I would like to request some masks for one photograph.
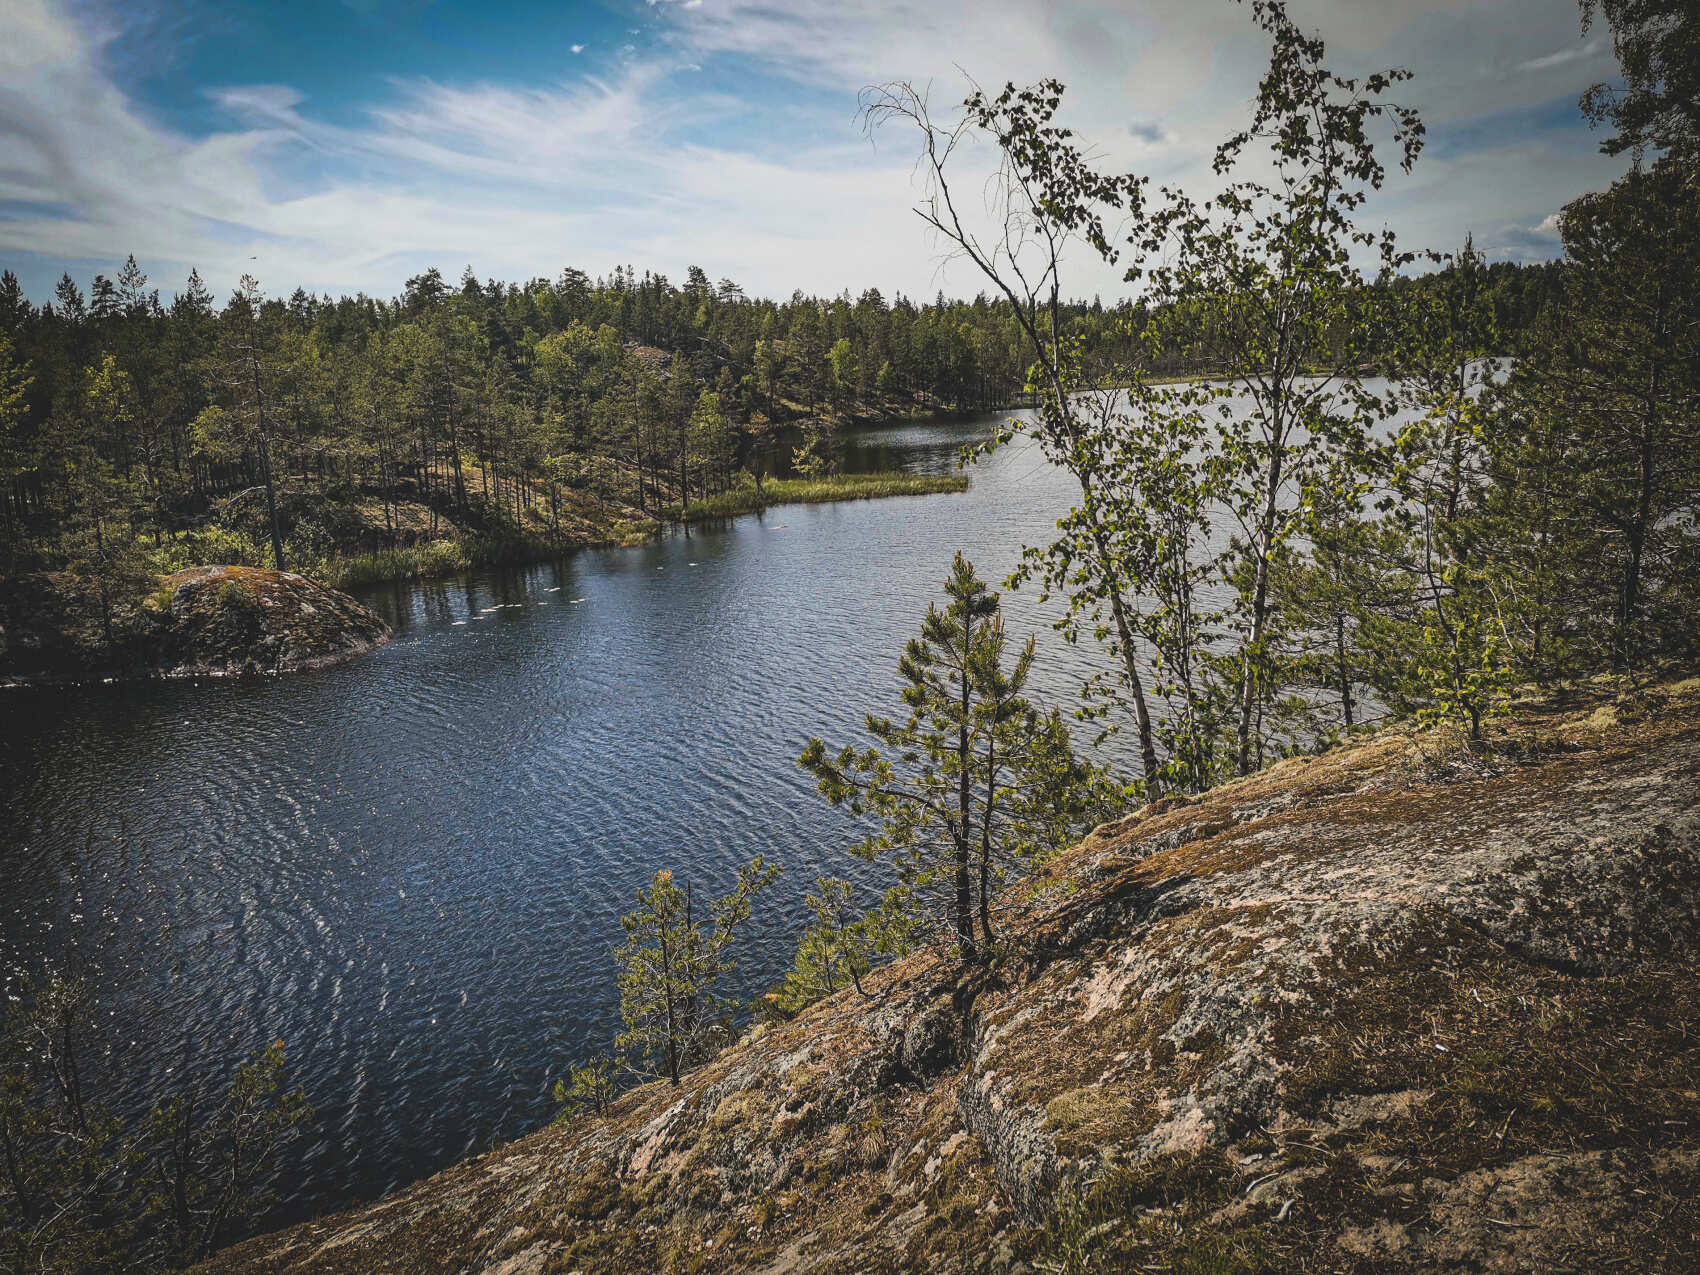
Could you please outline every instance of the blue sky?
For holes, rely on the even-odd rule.
[[[1211,148],[1245,116],[1264,53],[1245,11],[1228,0],[1030,0],[630,0],[524,5],[315,0],[283,5],[166,0],[7,0],[9,34],[0,48],[0,259],[41,299],[64,269],[84,283],[132,253],[168,296],[193,264],[221,294],[247,269],[270,291],[392,292],[426,264],[520,280],[574,265],[598,275],[623,262],[681,277],[690,263],[764,294],[853,291],[971,294],[981,286],[962,263],[945,262],[914,215],[913,140],[895,133],[869,141],[856,122],[857,90],[896,77],[931,84],[935,103],[958,101],[968,72],[985,84],[1055,75],[1070,85],[1065,116],[1105,162],[1207,193]],[[1581,89],[1615,69],[1599,31],[1585,38],[1565,0],[1293,0],[1294,15],[1327,38],[1335,61],[1349,73],[1403,64],[1417,76],[1401,93],[1429,122],[1430,149],[1413,176],[1394,179],[1366,212],[1415,246],[1454,247],[1468,230],[1492,256],[1530,260],[1557,254],[1552,216],[1569,197],[1609,182],[1625,164],[1603,157],[1574,104]],[[1074,292],[1118,294],[1116,273],[1077,255],[1068,280]]]

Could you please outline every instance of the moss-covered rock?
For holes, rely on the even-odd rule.
[[[391,635],[388,625],[350,597],[294,573],[248,567],[202,566],[164,576],[144,595],[102,605],[97,588],[68,575],[33,575],[6,581],[0,589],[0,684],[117,676],[181,677],[287,673],[324,668],[353,659],[382,645]]]
[[[1330,1271],[1692,1270],[1700,1232],[1700,686],[1645,694],[1602,717],[1596,704],[1525,712],[1482,754],[1435,735],[1392,732],[1319,758],[1291,761],[1195,800],[1170,800],[1101,830],[1015,892],[1028,905],[996,967],[970,969],[930,952],[889,967],[788,1022],[762,1028],[675,1087],[654,1084],[625,1095],[607,1116],[547,1129],[374,1204],[229,1249],[206,1266],[210,1272],[975,1271],[1061,1270]]]

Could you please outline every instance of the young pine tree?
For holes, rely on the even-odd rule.
[[[735,889],[712,904],[706,924],[696,916],[691,887],[678,885],[671,870],[657,871],[648,886],[637,890],[638,909],[620,918],[627,940],[615,950],[624,1030],[615,1046],[651,1073],[677,1084],[683,1071],[712,1056],[718,1043],[729,1037],[734,1005],[717,994],[718,982],[736,966],[731,951],[738,929],[750,918],[752,901],[778,877],[782,869],[759,856],[741,869]]]
[[[814,1002],[852,985],[865,996],[861,981],[871,970],[871,958],[879,946],[877,914],[854,915],[851,884],[839,877],[818,876],[815,891],[804,898],[812,918],[799,943],[792,967],[779,989],[769,997],[774,1008],[791,1014]]]
[[[945,586],[948,604],[930,607],[918,636],[910,640],[899,665],[908,715],[902,722],[869,714],[865,727],[880,745],[859,752],[850,745],[833,754],[819,738],[812,739],[799,760],[831,803],[879,819],[879,830],[852,848],[862,858],[893,854],[900,881],[914,901],[951,932],[963,959],[986,955],[993,939],[992,899],[1015,865],[1061,847],[1074,832],[1096,820],[1114,799],[1100,773],[1075,761],[1059,719],[1043,719],[1023,694],[1035,651],[1030,638],[1010,669],[1004,663],[1005,638],[997,595],[981,581],[960,552]]]
[[[603,1115],[616,1096],[615,1075],[619,1060],[609,1054],[600,1052],[591,1056],[586,1062],[570,1064],[567,1078],[555,1081],[553,1097],[558,1106],[556,1123],[568,1124],[584,1113]]]

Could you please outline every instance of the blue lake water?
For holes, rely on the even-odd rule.
[[[960,548],[994,581],[1012,570],[1024,544],[1046,542],[1072,498],[1071,481],[1019,442],[973,468],[967,493],[771,510],[639,548],[580,553],[558,563],[371,590],[363,598],[397,628],[389,647],[346,668],[280,680],[157,683],[13,692],[0,699],[0,948],[8,968],[70,963],[90,977],[111,1024],[110,1089],[132,1110],[174,1078],[222,1076],[253,1049],[280,1036],[318,1114],[283,1166],[278,1223],[365,1199],[546,1120],[549,1088],[568,1062],[608,1043],[618,1025],[611,950],[635,889],[658,867],[673,867],[715,893],[757,852],[789,870],[752,923],[738,976],[746,995],[770,985],[787,967],[815,872],[850,875],[874,898],[885,874],[844,854],[854,832],[793,764],[809,735],[850,743],[866,711],[897,711],[897,660]],[[849,466],[944,473],[990,421],[895,426],[857,434]],[[1040,634],[1036,697],[1070,706],[1096,652],[1064,646],[1026,592],[1005,597],[1012,635]]]

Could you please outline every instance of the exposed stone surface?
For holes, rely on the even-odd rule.
[[[1020,888],[1029,910],[994,968],[969,970],[935,953],[907,959],[788,1022],[757,1030],[676,1088],[652,1084],[622,1097],[611,1115],[539,1132],[364,1208],[241,1244],[207,1264],[216,1272],[966,1271],[1182,1269],[1220,1271],[1690,1271],[1700,1248],[1700,688],[1692,683],[1607,704],[1529,711],[1502,730],[1486,758],[1407,731],[1273,769],[1195,800],[1164,802],[1098,832]]]
[[[9,581],[0,593],[0,683],[74,679],[95,676],[221,676],[296,672],[331,667],[382,646],[392,636],[387,625],[352,598],[293,573],[249,567],[202,566],[166,575],[141,602],[112,609],[109,643],[97,593],[69,577],[38,576]]]

